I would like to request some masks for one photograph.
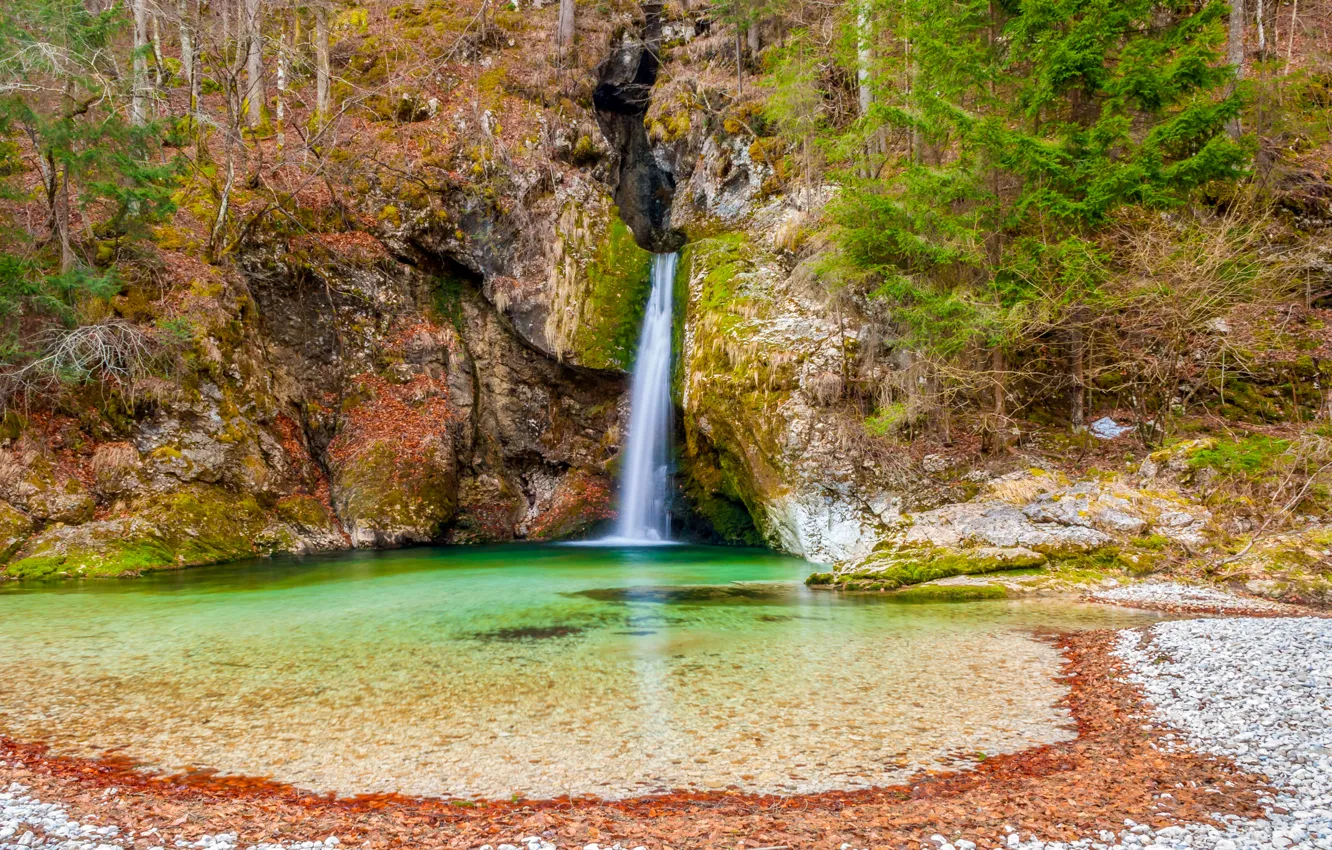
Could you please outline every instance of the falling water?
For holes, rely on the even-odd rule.
[[[677,252],[654,255],[651,269],[652,285],[633,372],[628,437],[622,460],[619,521],[612,542],[644,544],[666,542],[669,538],[669,515],[667,505],[667,490],[671,417],[670,385],[672,345],[672,302]]]

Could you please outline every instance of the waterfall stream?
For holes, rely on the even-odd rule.
[[[628,437],[621,461],[620,510],[614,537],[605,542],[625,544],[648,544],[668,542],[670,534],[668,503],[669,448],[671,425],[672,308],[674,279],[678,252],[654,254],[651,270],[651,292],[645,315],[632,376]]]

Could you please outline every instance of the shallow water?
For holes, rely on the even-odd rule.
[[[505,546],[419,549],[247,563],[118,581],[0,586],[0,730],[17,738],[49,740],[63,754],[122,754],[159,770],[193,766],[263,776],[318,790],[488,797],[594,794],[617,797],[675,788],[735,787],[781,793],[864,787],[897,781],[916,770],[1071,737],[1057,680],[1059,654],[1034,631],[1134,625],[1154,621],[1153,614],[1053,601],[908,604],[808,590],[800,584],[810,565],[765,551],[682,546],[635,549]]]

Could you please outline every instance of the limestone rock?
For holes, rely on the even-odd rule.
[[[95,508],[93,497],[81,481],[58,470],[51,457],[40,448],[26,442],[14,450],[0,452],[0,497],[39,522],[77,523],[91,518]]]
[[[252,496],[241,496],[210,485],[192,485],[168,494],[151,494],[130,504],[125,516],[73,525],[54,524],[29,539],[5,568],[5,575],[18,578],[38,578],[56,575],[83,576],[113,576],[189,566],[284,552],[298,553],[318,549],[328,530],[312,533],[307,527],[275,523]]]
[[[8,559],[22,544],[31,534],[34,528],[32,520],[25,514],[15,508],[7,502],[0,501],[0,563]]]
[[[432,541],[441,535],[445,525],[453,516],[457,506],[457,471],[451,447],[439,438],[427,438],[407,454],[397,442],[387,439],[374,441],[337,461],[332,471],[335,503],[353,546],[360,548],[395,546]]]
[[[1007,503],[981,501],[947,506],[915,515],[913,524],[902,536],[902,543],[909,545],[926,545],[948,548],[969,548],[979,546],[1010,547],[1019,546],[1045,553],[1084,552],[1107,544],[1112,540],[1109,535],[1084,525],[1057,521],[1039,521],[1029,516],[1025,511]]]

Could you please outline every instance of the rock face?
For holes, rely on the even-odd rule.
[[[688,308],[683,340],[680,398],[684,412],[684,470],[694,502],[720,529],[739,528],[732,536],[744,539],[745,530],[729,516],[741,504],[764,544],[818,562],[839,562],[864,557],[903,513],[905,493],[927,491],[920,475],[884,446],[866,438],[862,418],[850,416],[840,403],[841,387],[856,358],[863,330],[828,313],[808,285],[808,272],[774,249],[771,238],[800,213],[778,203],[755,212],[744,229],[699,239],[687,245],[679,268]]]
[[[674,174],[659,163],[652,150],[643,120],[650,107],[652,90],[659,71],[662,37],[661,17],[663,3],[643,3],[644,25],[638,33],[625,33],[621,42],[614,47],[598,69],[598,84],[592,96],[598,123],[619,160],[615,189],[615,201],[625,222],[633,231],[641,246],[653,252],[676,251],[684,242],[683,234],[669,228],[671,204],[675,189]]]
[[[1073,482],[1049,470],[1033,469],[994,478],[969,500],[903,515],[895,525],[884,530],[871,554],[841,563],[818,583],[890,588],[955,575],[981,573],[1054,562],[1081,561],[1090,554],[1097,555],[1089,563],[1145,572],[1151,566],[1154,550],[1170,539],[1189,546],[1203,543],[1212,515],[1207,509],[1177,492],[1149,489],[1126,477]]]
[[[579,534],[612,515],[609,464],[617,451],[624,375],[564,364],[523,334],[486,294],[486,282],[445,258],[430,272],[391,258],[383,248],[368,253],[315,250],[262,240],[245,249],[236,275],[199,279],[182,311],[193,329],[190,354],[194,369],[111,436],[92,445],[71,445],[68,422],[33,423],[0,454],[0,545],[7,577],[122,575],[282,552],[301,553],[439,541],[475,542],[530,537],[553,539]]]

